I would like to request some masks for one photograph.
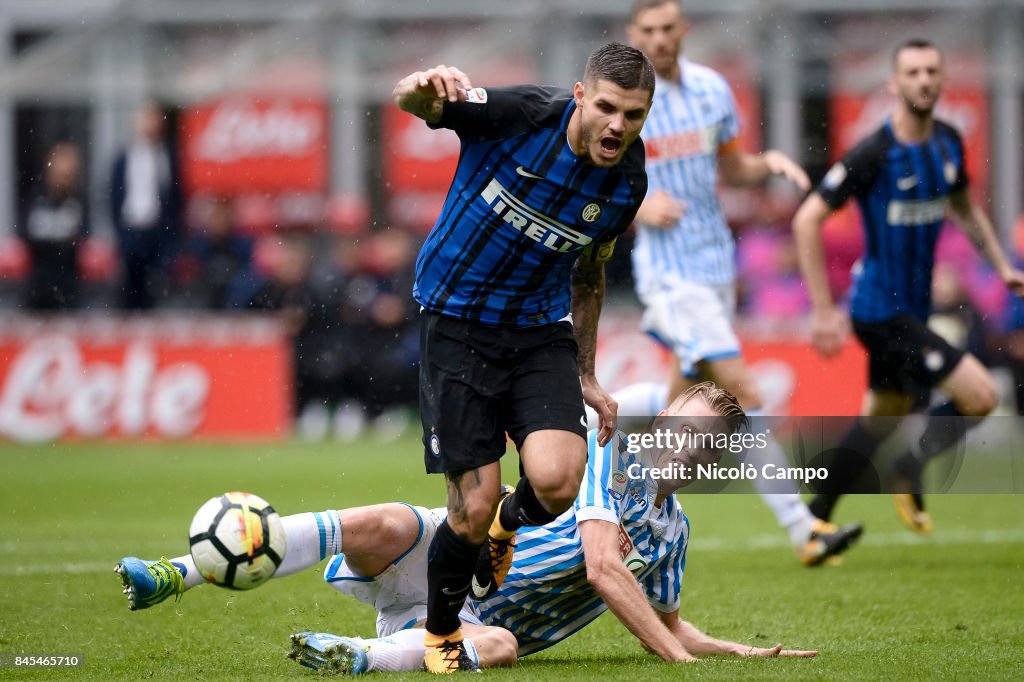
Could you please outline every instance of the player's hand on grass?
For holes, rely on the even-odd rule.
[[[773,175],[781,175],[793,183],[804,192],[811,190],[811,183],[809,178],[805,171],[795,162],[783,153],[776,150],[767,150],[763,155],[766,164]]]
[[[598,416],[598,445],[602,447],[608,443],[614,432],[618,405],[614,398],[598,384],[595,376],[591,375],[581,377],[584,401],[594,409]]]
[[[845,315],[834,306],[826,308],[815,308],[812,314],[812,344],[823,357],[831,357],[837,354],[841,349],[847,333],[847,321]]]
[[[663,190],[659,190],[648,195],[644,200],[636,217],[638,221],[646,225],[657,228],[667,228],[676,224],[682,217],[685,211],[686,205],[684,201],[677,199]]]
[[[743,656],[754,657],[792,657],[811,658],[817,656],[817,651],[813,650],[793,650],[783,649],[782,644],[778,644],[773,647],[768,648],[752,647],[742,654]]]

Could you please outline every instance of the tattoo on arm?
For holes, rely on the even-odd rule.
[[[578,357],[579,372],[581,376],[594,373],[598,322],[603,301],[605,286],[604,264],[592,262],[581,257],[575,263],[572,275],[572,311],[575,337],[579,348]]]

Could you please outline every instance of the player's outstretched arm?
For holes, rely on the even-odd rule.
[[[650,605],[635,578],[619,557],[618,525],[607,521],[594,519],[581,522],[579,526],[585,557],[588,580],[623,625],[640,640],[645,647],[665,660],[675,662],[692,662],[696,660],[664,624]]]
[[[572,311],[574,332],[579,351],[577,358],[585,402],[593,408],[599,417],[598,445],[605,446],[614,433],[617,404],[613,397],[598,384],[595,372],[597,329],[605,291],[605,278],[604,263],[611,254],[613,243],[593,244],[575,263],[572,275]]]
[[[714,655],[721,655],[771,657],[781,656],[788,657],[813,657],[817,655],[817,651],[809,650],[793,650],[783,649],[781,643],[773,647],[762,648],[725,640],[716,639],[704,633],[694,626],[678,617],[678,610],[670,613],[659,613],[658,615],[672,633],[689,652],[697,656]]]
[[[466,91],[473,89],[469,77],[458,68],[441,65],[424,71],[418,71],[408,75],[397,83],[393,91],[393,97],[396,105],[401,109],[431,123],[438,123],[442,116],[444,101],[465,101]]]
[[[802,168],[785,154],[777,150],[767,150],[760,154],[752,154],[736,150],[719,156],[718,162],[720,177],[725,184],[738,187],[761,185],[774,175],[781,175],[805,192],[811,189],[810,179]]]
[[[812,343],[819,353],[826,357],[834,355],[840,350],[846,334],[846,320],[834,303],[828,283],[821,230],[824,221],[832,213],[832,209],[818,193],[811,193],[795,213],[792,224],[800,267],[812,304]]]
[[[1024,273],[1012,266],[1004,253],[992,224],[986,213],[972,201],[966,189],[962,189],[950,194],[950,205],[957,222],[979,250],[987,259],[1000,276],[1008,288],[1018,295],[1024,295]]]

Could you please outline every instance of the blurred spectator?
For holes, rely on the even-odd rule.
[[[25,289],[24,306],[30,310],[55,310],[76,308],[79,304],[80,276],[78,265],[78,256],[82,243],[89,232],[88,211],[80,194],[81,174],[81,156],[78,148],[71,143],[58,143],[52,149],[44,174],[43,185],[29,207],[17,230],[26,247],[31,263]]]
[[[110,186],[110,201],[111,215],[119,243],[124,271],[122,305],[128,310],[145,310],[153,307],[161,280],[166,281],[165,272],[172,259],[180,237],[182,221],[182,196],[177,154],[170,146],[165,136],[165,113],[158,103],[149,100],[140,108],[135,117],[135,136],[130,145],[117,156],[113,167]]]
[[[411,236],[399,230],[390,230],[368,237],[335,236],[329,249],[321,250],[329,256],[318,264],[322,266],[313,277],[316,289],[338,315],[341,327],[331,332],[332,341],[341,352],[335,382],[326,393],[330,395],[326,412],[314,405],[300,417],[299,429],[311,437],[321,429],[332,428],[336,438],[343,441],[355,440],[370,427],[379,440],[392,440],[402,434],[410,424],[411,410],[417,399],[418,365],[418,345],[417,308],[410,295],[412,283],[412,262],[417,251]],[[320,420],[330,420],[330,425],[320,427]]]
[[[260,269],[267,273],[246,305],[251,309],[273,311],[282,316],[294,340],[297,432],[304,439],[317,440],[332,432],[336,438],[347,441],[360,437],[369,426],[376,437],[388,441],[402,434],[410,423],[418,385],[418,310],[410,295],[416,246],[411,236],[401,230],[388,230],[366,238],[334,237],[326,249],[320,237],[295,234],[275,239],[269,252],[261,247]]]
[[[414,260],[417,252],[416,244],[408,233],[397,229],[388,229],[364,241],[358,253],[358,273],[351,278],[344,292],[343,315],[354,348],[358,353],[360,371],[354,378],[357,383],[359,397],[367,415],[374,418],[379,437],[386,438],[400,434],[408,424],[410,407],[417,403],[418,367],[418,308],[411,296]]]
[[[209,207],[206,218],[198,231],[187,240],[182,255],[176,262],[176,280],[190,287],[199,305],[209,309],[224,309],[238,303],[250,300],[257,284],[252,268],[254,242],[250,237],[240,234],[236,226],[233,201],[227,198],[218,198]]]
[[[317,263],[319,267],[313,275],[317,289],[338,316],[340,327],[332,336],[336,339],[338,348],[343,348],[345,361],[335,388],[331,393],[332,401],[321,410],[315,405],[300,418],[300,431],[306,430],[308,436],[322,430],[324,434],[331,429],[339,440],[352,441],[362,434],[368,422],[364,404],[365,374],[360,358],[368,351],[360,334],[361,315],[350,306],[348,301],[349,285],[358,273],[363,246],[358,238],[346,237],[332,238],[329,245],[323,252],[328,256]]]
[[[251,309],[278,312],[293,340],[293,365],[295,381],[295,407],[300,435],[312,439],[323,437],[329,427],[329,408],[337,403],[344,386],[350,350],[344,340],[337,306],[312,285],[310,277],[313,251],[308,238],[300,236],[288,236],[281,239],[269,266],[269,275],[257,288],[249,303]]]

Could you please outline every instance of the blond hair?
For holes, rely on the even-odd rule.
[[[691,387],[676,397],[669,406],[667,411],[669,415],[678,414],[684,405],[693,398],[700,398],[717,414],[725,420],[730,433],[734,433],[749,427],[749,419],[734,395],[725,389],[720,388],[710,381],[705,381]]]

